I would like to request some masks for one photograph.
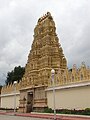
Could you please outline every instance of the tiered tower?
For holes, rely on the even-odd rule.
[[[57,74],[58,69],[61,68],[62,70],[66,68],[67,66],[67,62],[64,56],[62,48],[60,44],[59,45],[59,40],[56,33],[56,29],[55,24],[51,15],[48,11],[43,17],[39,18],[38,22],[34,30],[34,39],[32,44],[30,53],[28,57],[28,62],[27,62],[25,74],[23,79],[26,81],[26,86],[28,85],[33,86],[31,85],[37,86],[42,84],[43,85],[47,85],[49,78],[50,80],[51,73],[51,69],[54,68]],[[22,87],[25,87],[24,82],[22,83]]]

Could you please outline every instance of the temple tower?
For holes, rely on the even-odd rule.
[[[67,68],[67,62],[64,56],[62,48],[60,44],[59,45],[59,40],[57,36],[56,31],[55,22],[54,22],[52,17],[50,13],[48,11],[43,17],[39,18],[36,27],[35,25],[34,34],[34,39],[31,48],[28,58],[28,60],[25,69],[25,74],[20,84],[21,84],[21,92],[22,93],[28,90],[30,92],[31,89],[31,94],[33,94],[33,108],[38,108],[39,105],[43,105],[41,106],[44,107],[46,106],[46,95],[45,91],[44,91],[48,84],[48,82],[50,79],[51,73],[51,69],[54,68],[57,74],[58,69],[61,69],[62,71]],[[21,94],[22,95],[21,97],[21,101],[24,97],[26,97]],[[28,99],[28,98],[29,97],[25,98]]]

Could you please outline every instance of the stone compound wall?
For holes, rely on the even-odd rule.
[[[16,107],[19,108],[20,92],[19,93],[20,86],[21,85],[17,83],[16,85],[12,84],[7,86],[3,86],[1,92],[1,97],[0,95],[1,99],[1,108],[12,108],[13,110],[14,106],[15,100],[14,102],[15,98],[15,93],[16,95]],[[15,92],[15,88],[16,86],[16,90]]]
[[[84,83],[80,84],[82,83],[78,84],[74,84],[67,86],[67,85],[60,87],[56,87],[55,90],[56,88],[55,93],[55,103],[56,109],[78,109],[82,110],[80,109],[90,108],[90,94],[89,96],[90,90],[90,82],[88,83]],[[47,95],[47,99],[48,107],[53,109],[53,91],[49,89],[48,88]]]
[[[87,67],[83,62],[81,66],[78,70],[76,67],[76,66],[75,64],[71,70],[66,69],[63,73],[59,70],[58,74],[55,77],[55,87],[54,85],[55,91],[55,97],[56,101],[55,106],[56,104],[56,109],[81,109],[90,108],[90,95],[89,97],[90,89],[90,68],[88,67]],[[47,90],[46,89],[47,93],[47,99],[48,107],[52,108],[53,110],[53,92],[52,81],[50,81],[49,84],[49,86]]]
[[[15,94],[13,93],[9,94],[7,94],[1,95],[1,108],[7,108],[14,109],[15,98]],[[16,93],[16,108],[19,108],[19,103],[20,97],[20,93],[18,93],[20,92]]]

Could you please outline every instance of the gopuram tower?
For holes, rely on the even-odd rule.
[[[57,36],[56,31],[55,22],[54,22],[52,17],[50,13],[48,11],[43,17],[39,18],[36,27],[35,25],[34,34],[34,39],[31,48],[28,58],[28,60],[25,69],[25,73],[23,77],[21,82],[20,83],[21,88],[20,91],[20,111],[22,111],[23,102],[25,102],[25,108],[26,112],[41,110],[46,107],[47,107],[47,96],[45,92],[45,90],[48,86],[48,81],[50,80],[51,74],[51,70],[52,68],[55,69],[55,73],[57,74],[58,70],[61,69],[62,73],[67,67],[67,62],[63,53],[63,51],[61,45],[59,44],[59,40]]]

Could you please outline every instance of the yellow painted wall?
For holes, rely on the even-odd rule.
[[[84,87],[79,87],[64,89],[55,90],[55,99],[56,103],[55,101],[56,109],[64,108],[63,109],[67,108],[68,109],[81,109],[90,108],[90,86],[82,86]],[[48,105],[49,108],[53,108],[53,92],[51,91],[47,91],[47,95]]]
[[[10,95],[6,96],[2,96],[1,99],[1,108],[14,108],[14,104],[15,96],[13,95]],[[18,109],[19,105],[20,95],[16,95],[16,106]]]

